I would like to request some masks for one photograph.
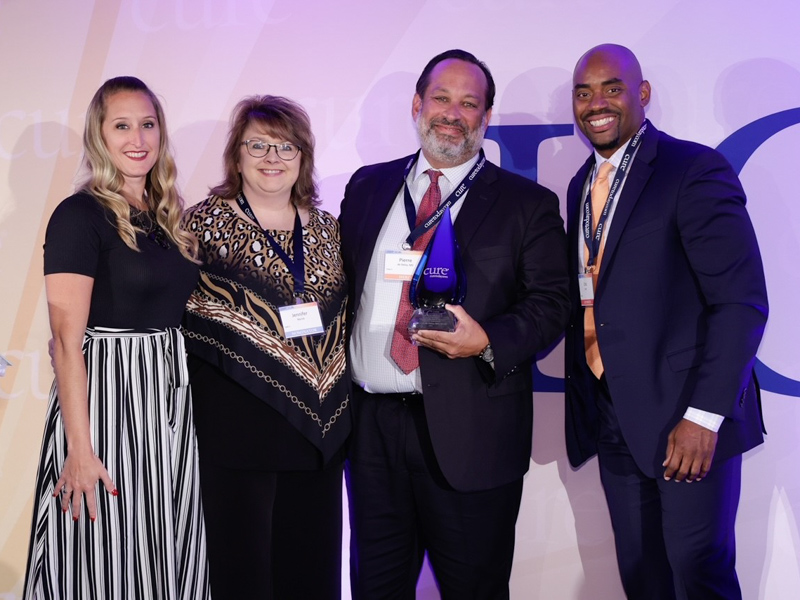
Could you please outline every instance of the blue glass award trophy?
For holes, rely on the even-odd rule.
[[[444,304],[460,304],[464,300],[466,293],[466,279],[462,261],[454,233],[449,207],[445,211],[432,238],[422,256],[412,278],[409,291],[411,304],[415,309],[409,322],[409,332],[413,333],[420,330],[455,331],[456,317],[444,308]]]

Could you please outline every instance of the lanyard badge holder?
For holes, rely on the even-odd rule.
[[[302,223],[298,212],[295,208],[295,216],[293,232],[293,259],[284,251],[268,231],[261,227],[244,194],[240,193],[237,199],[239,206],[248,217],[261,228],[271,247],[288,268],[293,278],[293,289],[295,304],[279,307],[279,314],[286,339],[323,333],[324,329],[318,303],[314,301],[308,302],[303,301],[305,281]]]
[[[585,198],[582,224],[583,238],[588,251],[588,256],[585,272],[578,275],[578,284],[582,306],[591,308],[594,304],[594,276],[606,224],[614,198],[617,194],[626,176],[632,162],[633,154],[640,144],[648,125],[646,120],[627,146],[620,164],[616,172],[596,228],[592,232],[593,210],[590,191]]]

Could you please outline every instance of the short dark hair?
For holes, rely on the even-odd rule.
[[[242,180],[238,167],[243,134],[249,125],[254,124],[261,126],[269,134],[277,138],[300,145],[302,153],[299,176],[292,189],[291,198],[293,205],[302,208],[309,208],[319,204],[318,193],[314,177],[314,149],[315,143],[308,114],[299,104],[285,97],[268,95],[247,97],[240,101],[233,110],[227,141],[223,156],[224,180],[216,186],[211,188],[210,193],[226,199],[234,199],[242,189]]]
[[[459,49],[453,49],[440,53],[430,60],[423,70],[416,84],[416,94],[423,98],[430,81],[430,74],[437,64],[445,60],[452,59],[460,60],[471,63],[478,66],[483,72],[487,81],[487,85],[485,103],[485,110],[489,110],[493,105],[496,88],[492,75],[485,63],[479,60],[472,54],[466,51]]]

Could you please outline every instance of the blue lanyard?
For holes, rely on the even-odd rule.
[[[583,236],[589,252],[589,256],[586,264],[587,270],[594,267],[600,248],[605,226],[613,200],[626,176],[632,162],[632,156],[644,136],[648,124],[646,120],[627,146],[620,164],[617,169],[602,212],[599,218],[597,227],[593,236],[591,231],[593,219],[592,211],[591,190],[588,192],[584,203]]]
[[[304,292],[304,262],[302,225],[299,214],[295,206],[295,214],[293,234],[293,250],[294,260],[287,255],[269,232],[260,225],[244,194],[241,191],[237,197],[237,202],[242,210],[263,232],[272,248],[288,268],[293,277],[294,295],[298,303],[301,303]]]
[[[472,186],[478,174],[486,164],[486,159],[482,148],[479,153],[479,159],[470,173],[465,177],[448,197],[426,221],[416,227],[416,211],[413,200],[407,184],[407,179],[414,164],[418,159],[419,151],[410,159],[405,169],[403,178],[404,184],[404,198],[405,210],[409,226],[410,233],[403,245],[403,249],[410,249],[415,241],[426,232],[437,225],[447,208],[454,206]]]

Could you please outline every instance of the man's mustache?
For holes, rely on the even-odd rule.
[[[621,117],[621,113],[619,111],[607,109],[597,111],[593,111],[583,116],[583,120],[587,120],[603,115],[612,114],[618,117]]]
[[[437,125],[441,125],[458,128],[465,137],[467,134],[467,129],[465,125],[459,120],[454,120],[452,121],[446,118],[437,118],[430,121],[429,129],[431,129]]]

